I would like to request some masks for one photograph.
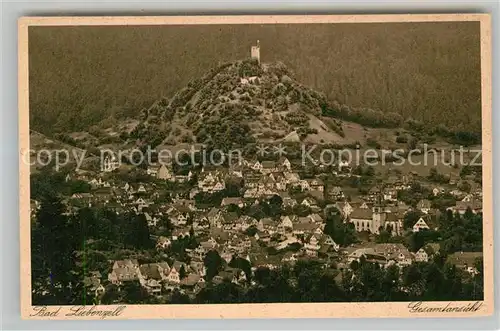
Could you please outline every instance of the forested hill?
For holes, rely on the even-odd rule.
[[[142,108],[149,108],[154,101],[165,97],[170,98],[189,82],[222,63],[249,57],[250,46],[259,38],[261,45],[261,56],[264,62],[284,62],[295,74],[298,81],[324,94],[331,100],[338,100],[341,104],[395,113],[431,124],[442,123],[453,129],[481,131],[479,22],[432,23],[275,25],[244,25],[110,27],[31,27],[29,31],[31,128],[42,132],[86,130],[92,125],[106,118],[135,117]]]

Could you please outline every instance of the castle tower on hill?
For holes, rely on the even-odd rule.
[[[257,45],[251,47],[251,57],[252,59],[256,59],[259,65],[260,65],[260,43],[258,39],[257,41]]]

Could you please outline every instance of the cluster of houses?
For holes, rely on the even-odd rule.
[[[408,266],[414,263],[423,262],[429,262],[440,254],[440,243],[429,243],[420,248],[417,252],[413,253],[408,250],[403,244],[397,243],[382,243],[378,244],[372,243],[361,245],[354,245],[345,249],[343,258],[340,267],[348,265],[354,261],[360,262],[363,259],[368,262],[379,264],[380,267],[388,267],[392,265],[396,265],[401,268]],[[462,270],[472,275],[480,273],[475,264],[477,258],[482,258],[482,252],[457,252],[448,256],[447,262],[454,264]]]
[[[128,259],[114,262],[111,272],[108,275],[108,281],[112,284],[120,286],[129,281],[137,281],[152,295],[160,295],[166,291],[167,292],[179,287],[193,291],[198,291],[204,287],[205,283],[204,277],[206,272],[203,263],[197,263],[195,260],[188,264],[179,261],[175,261],[170,265],[166,262],[139,264],[136,259]]]
[[[353,224],[356,231],[378,234],[384,229],[394,236],[402,235],[409,230],[415,232],[435,228],[436,211],[429,200],[423,199],[413,208],[398,200],[398,192],[410,189],[412,181],[405,176],[392,177],[384,181],[384,185],[372,187],[364,196],[348,197],[341,186],[329,185],[322,174],[305,179],[287,158],[282,158],[277,161],[242,161],[230,167],[204,167],[195,173],[191,171],[185,175],[175,174],[171,167],[165,164],[149,166],[145,173],[155,180],[139,183],[128,183],[82,171],[67,176],[66,181],[76,179],[85,181],[93,188],[87,193],[76,193],[66,199],[69,214],[84,206],[105,206],[118,214],[129,210],[144,215],[158,250],[166,254],[175,241],[194,235],[199,243],[198,247],[186,250],[190,264],[179,261],[170,264],[162,262],[139,265],[136,260],[115,261],[107,279],[112,284],[121,285],[125,282],[136,280],[151,294],[160,295],[176,288],[195,294],[204,287],[206,271],[203,261],[209,251],[216,250],[227,265],[235,256],[247,260],[254,271],[258,267],[276,268],[284,263],[293,263],[301,259],[319,259],[328,263],[332,261],[347,265],[362,258],[386,266],[396,264],[402,267],[412,263],[429,261],[439,250],[439,244],[429,244],[412,254],[403,244],[375,244],[367,241],[361,245],[341,248],[330,236],[324,233],[326,219],[332,207],[340,211],[342,220]],[[475,213],[482,212],[480,192],[455,194],[439,186],[432,189],[433,196],[448,193],[457,197],[456,205],[447,209],[463,215],[468,209]],[[282,210],[287,210],[278,217],[255,218],[242,212],[248,207],[255,206],[276,196],[280,198]],[[196,195],[223,192],[226,188],[229,179],[241,182],[240,195],[223,198],[219,206],[196,204]],[[239,284],[246,282],[246,275],[242,270],[226,267],[212,281],[228,279]],[[180,183],[189,188],[181,195],[176,192],[169,192],[171,199],[166,202],[160,181]],[[410,229],[405,229],[403,220],[408,212],[418,210],[422,215]],[[174,228],[169,235],[158,235],[156,230],[161,219],[168,219]],[[88,280],[95,291],[101,294],[104,289],[97,274],[93,274]],[[108,173],[117,168],[116,160],[109,159],[105,165],[103,172]],[[306,213],[296,214],[293,209],[298,206],[305,207]],[[471,273],[476,272],[470,264],[464,263],[462,267]],[[39,203],[32,200],[32,210],[39,208]]]

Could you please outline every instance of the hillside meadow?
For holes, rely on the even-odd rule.
[[[323,93],[330,99],[355,107],[365,107],[386,112],[396,112],[407,118],[411,117],[432,125],[442,123],[452,128],[479,132],[481,128],[480,39],[478,22],[445,22],[437,23],[333,24],[165,26],[89,27],[29,27],[30,102],[31,128],[49,134],[85,130],[98,122],[137,116],[142,108],[149,106],[161,97],[170,97],[190,81],[203,75],[207,70],[225,62],[249,57],[250,46],[260,39],[262,62],[283,62],[293,71],[296,80]]]

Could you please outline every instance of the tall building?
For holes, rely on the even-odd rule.
[[[257,41],[257,45],[251,47],[251,57],[252,59],[256,59],[259,65],[260,65],[260,43],[258,39]]]

